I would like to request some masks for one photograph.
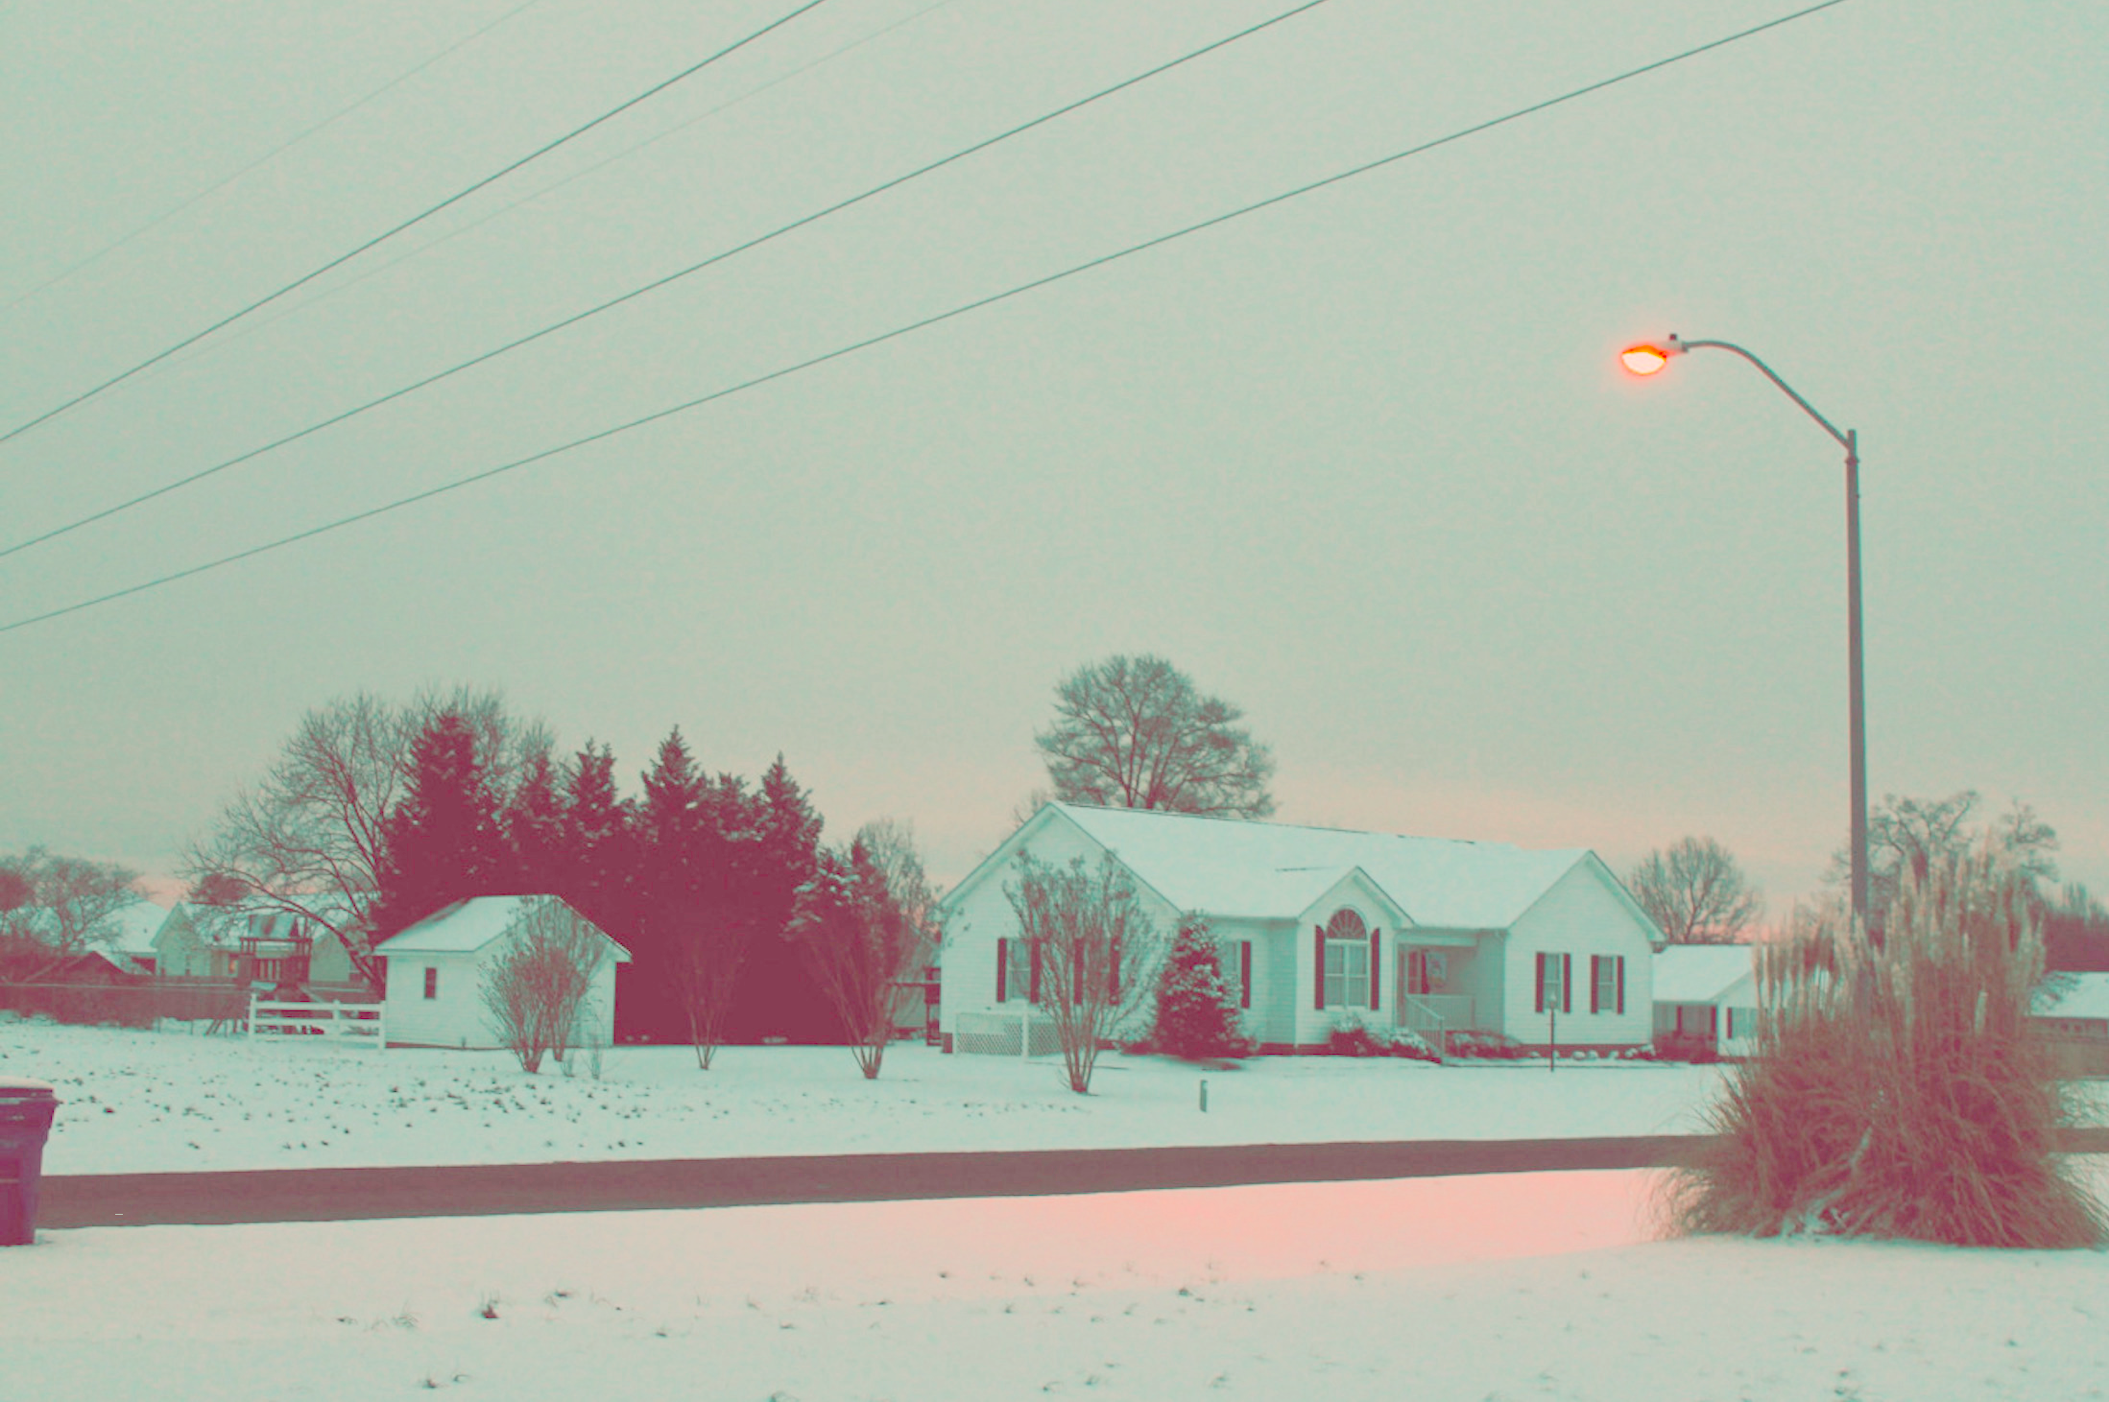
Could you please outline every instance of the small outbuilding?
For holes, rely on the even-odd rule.
[[[1686,1053],[1701,1052],[1724,1056],[1746,1056],[1755,1050],[1758,1009],[1754,945],[1672,945],[1654,954],[1654,1030],[1658,1049]]]
[[[385,1013],[388,1045],[488,1049],[504,1045],[487,1009],[484,992],[492,970],[512,943],[523,936],[527,919],[552,902],[602,944],[573,1033],[576,1045],[612,1044],[616,966],[630,961],[631,953],[554,895],[476,897],[450,904],[380,944],[374,952],[386,963]]]
[[[2032,1020],[2043,1036],[2061,1075],[2069,1077],[2109,1077],[2109,972],[2055,972],[2046,977],[2033,997]]]

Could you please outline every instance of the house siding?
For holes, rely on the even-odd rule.
[[[481,996],[486,972],[507,937],[501,937],[477,953],[407,954],[387,957],[385,1015],[389,1045],[497,1050],[502,1044],[491,1024]],[[616,960],[610,955],[596,971],[578,1021],[577,1040],[580,1045],[596,1038],[603,1046],[612,1044]],[[438,996],[430,1000],[423,997],[425,969],[439,969]]]
[[[1542,1047],[1548,1041],[1549,1017],[1534,1007],[1536,955],[1571,955],[1573,986],[1571,1008],[1558,1015],[1558,1043],[1564,1047],[1622,1047],[1648,1044],[1652,1031],[1652,944],[1648,927],[1609,884],[1611,879],[1595,861],[1583,860],[1565,874],[1510,928],[1503,960],[1502,1031],[1527,1044]],[[1592,954],[1625,958],[1625,1012],[1589,1012],[1589,961]]]

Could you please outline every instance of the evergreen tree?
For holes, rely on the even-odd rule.
[[[630,808],[616,789],[612,748],[588,740],[567,767],[561,854],[557,869],[558,889],[547,894],[557,894],[626,947],[635,937],[635,919],[631,904],[632,851],[630,841]]]
[[[1204,918],[1194,914],[1182,922],[1158,978],[1156,1023],[1152,1039],[1159,1050],[1189,1060],[1243,1055],[1248,1048],[1238,1029],[1237,999],[1222,971],[1220,948]]]
[[[502,822],[514,871],[514,883],[519,893],[552,892],[559,883],[559,872],[564,850],[565,812],[558,788],[559,774],[547,750],[537,750],[526,759],[520,780],[503,815]]]
[[[628,944],[634,960],[620,975],[626,1032],[653,1041],[678,1041],[685,1031],[679,972],[680,947],[692,933],[700,913],[708,846],[707,815],[702,802],[708,782],[696,768],[677,726],[661,744],[653,767],[641,775],[643,797],[636,814],[631,900],[637,922]]]
[[[512,874],[488,777],[476,753],[476,734],[460,715],[450,711],[436,716],[421,730],[412,748],[412,769],[406,794],[384,821],[380,888],[372,916],[376,937],[385,938],[458,899],[502,892],[510,885]]]
[[[787,934],[793,916],[797,891],[816,874],[822,821],[779,753],[761,779],[753,804],[754,836],[751,866],[744,881],[756,942],[742,977],[731,1024],[733,1040],[750,1041],[774,1035],[801,1042],[841,1042],[845,1036],[842,1020]]]

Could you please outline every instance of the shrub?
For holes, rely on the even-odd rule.
[[[2055,1135],[2071,1111],[2027,1016],[2043,967],[2042,941],[2026,877],[1989,845],[1910,878],[1890,909],[1881,948],[1836,913],[1799,913],[1791,939],[1763,950],[1759,963],[1761,1013],[1755,1057],[1731,1069],[1709,1117],[1715,1140],[1669,1180],[1669,1205],[1675,1225],[1692,1232],[1857,1234],[2008,1248],[2074,1247],[2101,1240],[2103,1210],[2054,1158]]]
[[[1450,1056],[1458,1058],[1515,1060],[1527,1055],[1527,1049],[1514,1037],[1504,1034],[1473,1030],[1460,1030],[1448,1034],[1448,1049]]]
[[[1433,1062],[1441,1060],[1433,1048],[1417,1034],[1409,1030],[1372,1023],[1359,1015],[1350,1013],[1336,1016],[1325,1046],[1327,1055],[1358,1057],[1389,1056]]]
[[[1178,928],[1169,955],[1159,969],[1155,1024],[1149,1039],[1152,1049],[1186,1060],[1216,1059],[1249,1055],[1250,1045],[1238,1030],[1239,1010],[1222,970],[1220,948],[1204,919],[1190,915]]]

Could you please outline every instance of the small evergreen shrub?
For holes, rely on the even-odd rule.
[[[2053,1153],[2058,1130],[2074,1116],[2027,1015],[2044,966],[2040,928],[2027,878],[1989,845],[1908,879],[1890,910],[1882,947],[1837,913],[1799,913],[1793,936],[1759,954],[1760,1016],[1756,1055],[1727,1072],[1721,1098],[1710,1110],[1711,1145],[1668,1180],[1672,1222],[1689,1232],[1870,1235],[1974,1246],[2043,1249],[2097,1244],[2104,1235],[2103,1210]]]
[[[1357,1057],[1390,1056],[1439,1063],[1440,1058],[1432,1047],[1415,1032],[1369,1021],[1356,1013],[1337,1015],[1324,1048],[1328,1055]]]
[[[1152,1050],[1190,1061],[1241,1057],[1250,1054],[1251,1046],[1239,1029],[1238,999],[1223,974],[1220,948],[1205,920],[1190,915],[1177,930],[1169,955],[1160,967],[1155,1023],[1147,1041]]]

